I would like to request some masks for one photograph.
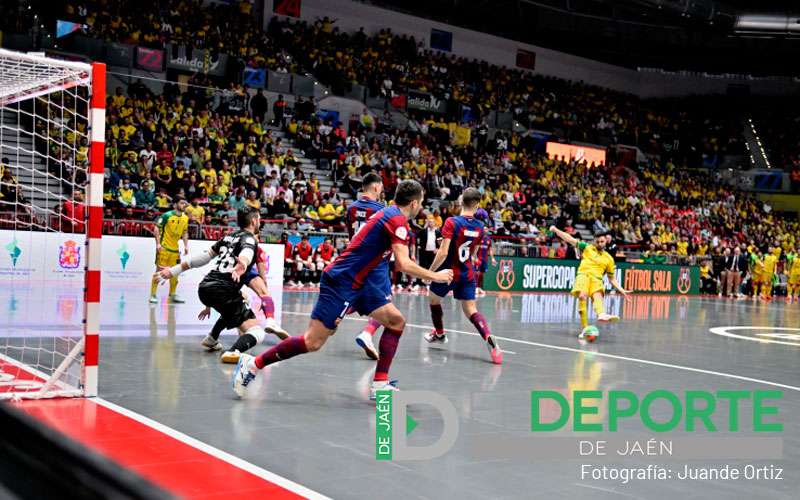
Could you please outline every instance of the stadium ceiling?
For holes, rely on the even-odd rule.
[[[370,0],[372,4],[476,30],[623,66],[760,75],[783,75],[800,76],[800,69],[794,62],[800,46],[800,2],[768,0],[497,0]]]

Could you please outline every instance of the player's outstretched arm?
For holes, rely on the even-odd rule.
[[[553,225],[548,229],[561,239],[570,245],[577,246],[578,240],[572,236],[565,232],[557,228],[557,227]]]
[[[443,283],[450,283],[454,277],[451,269],[436,272],[423,268],[410,259],[407,245],[403,244],[393,244],[392,248],[395,258],[395,264],[397,272],[402,272],[424,280]]]
[[[154,276],[161,281],[165,281],[178,276],[183,272],[193,268],[203,267],[211,261],[218,254],[212,249],[209,250],[201,254],[191,256],[186,260],[172,267],[162,267]]]
[[[437,270],[445,260],[449,251],[449,247],[452,239],[446,238],[442,240],[442,241],[431,265],[429,269],[433,271]]]
[[[626,297],[632,292],[627,290],[626,290],[620,286],[616,279],[612,275],[608,275],[609,279],[609,282],[615,290],[621,294]]]

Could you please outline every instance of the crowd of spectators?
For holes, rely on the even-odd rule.
[[[389,202],[393,188],[401,179],[417,178],[426,186],[428,215],[439,225],[448,217],[464,187],[475,186],[483,193],[482,206],[490,212],[495,236],[512,238],[551,256],[564,256],[563,249],[555,248],[546,229],[552,222],[577,234],[577,225],[612,233],[622,247],[641,248],[646,259],[657,262],[663,255],[710,256],[738,244],[795,248],[799,226],[749,195],[723,183],[714,169],[689,170],[685,167],[716,166],[723,155],[743,152],[738,123],[711,99],[648,101],[631,95],[425,50],[413,38],[383,30],[374,34],[341,32],[328,17],[310,23],[273,17],[266,32],[258,29],[246,2],[224,10],[198,2],[171,0],[147,7],[141,3],[88,1],[66,6],[66,15],[88,24],[90,35],[156,47],[170,42],[237,55],[252,66],[287,72],[310,72],[335,90],[359,83],[390,100],[410,89],[427,91],[451,103],[469,106],[476,121],[460,124],[452,113],[440,117],[412,116],[402,128],[366,113],[348,127],[316,118],[314,100],[298,101],[291,109],[282,98],[245,97],[244,90],[230,82],[227,92],[244,97],[237,107],[220,103],[216,93],[195,86],[182,93],[169,84],[162,95],[154,95],[140,84],[109,96],[106,157],[108,175],[105,195],[109,217],[149,217],[168,206],[172,196],[183,195],[191,202],[189,214],[194,224],[233,224],[235,208],[245,205],[259,207],[267,218],[291,220],[298,228],[340,229],[346,201],[341,192],[355,196],[360,178],[370,170],[382,174]],[[525,134],[489,131],[485,118],[491,110],[509,111],[525,127],[554,131],[560,137],[575,140],[636,145],[651,156],[647,163],[595,165],[545,156]],[[297,159],[300,155],[314,159],[319,169],[330,171],[337,184],[323,192],[315,175],[306,176]],[[267,124],[268,114],[272,125],[285,131],[290,140],[279,138]],[[192,83],[207,84],[201,74]]]
[[[692,171],[682,169],[670,162],[653,162],[639,167],[601,166],[538,154],[523,145],[516,134],[498,136],[482,145],[474,139],[464,148],[453,147],[458,126],[451,124],[440,128],[445,134],[434,133],[441,123],[430,119],[417,121],[413,116],[406,131],[393,129],[352,135],[339,168],[344,170],[343,189],[348,190],[349,179],[371,170],[381,171],[388,189],[401,179],[414,178],[422,181],[434,209],[455,201],[466,186],[476,187],[485,195],[480,205],[492,215],[495,234],[502,236],[521,236],[537,243],[549,239],[546,229],[552,222],[572,230],[578,222],[596,231],[610,231],[619,242],[644,248],[651,253],[669,253],[679,255],[709,255],[715,250],[736,242],[751,242],[757,246],[774,245],[789,249],[793,247],[800,228],[796,222],[773,213],[770,206],[724,183],[718,176],[706,170]]]
[[[89,25],[88,34],[106,39],[156,47],[171,43],[226,53],[239,58],[247,65],[280,72],[311,73],[338,94],[356,83],[366,86],[371,95],[390,98],[403,94],[409,89],[429,92],[448,103],[450,110],[467,105],[477,120],[485,118],[491,111],[512,112],[515,121],[526,127],[553,131],[562,138],[573,141],[632,144],[649,153],[670,155],[677,164],[717,164],[725,154],[744,154],[738,119],[723,112],[728,108],[706,98],[693,100],[642,100],[633,95],[576,82],[549,77],[426,49],[411,36],[395,34],[388,28],[371,35],[362,29],[350,34],[342,31],[327,16],[312,23],[273,16],[264,32],[256,22],[249,1],[240,2],[236,8],[187,0],[102,2],[98,0],[87,0],[80,4],[66,3],[64,16]]]
[[[181,94],[155,96],[144,90],[128,96],[121,89],[117,89],[107,102],[107,138],[105,154],[107,169],[105,196],[107,216],[149,218],[169,207],[174,196],[182,196],[190,202],[187,212],[193,224],[218,224],[235,226],[235,211],[245,205],[260,209],[267,219],[303,219],[316,226],[340,227],[344,208],[336,186],[322,192],[316,174],[307,175],[300,167],[297,151],[271,128],[252,111],[213,108],[211,100],[204,92],[195,90]],[[287,131],[301,132],[311,126],[307,120],[301,128],[296,127],[297,116],[284,124]],[[340,126],[331,128],[331,134],[344,135]]]
[[[692,171],[656,161],[637,167],[589,164],[537,154],[518,134],[502,134],[480,141],[480,130],[427,117],[411,117],[404,129],[373,123],[354,122],[348,134],[341,125],[323,121],[299,103],[271,127],[253,114],[253,97],[248,108],[237,111],[212,109],[210,98],[193,91],[167,97],[140,93],[127,97],[120,89],[109,98],[106,158],[109,170],[106,194],[108,215],[150,217],[169,206],[171,196],[182,195],[192,203],[187,211],[194,223],[233,225],[235,209],[244,205],[259,207],[266,218],[291,220],[302,228],[340,230],[346,199],[357,195],[360,178],[369,171],[379,172],[384,180],[388,201],[398,181],[414,177],[425,185],[429,215],[440,224],[452,211],[460,193],[468,186],[477,187],[484,195],[481,205],[490,212],[495,236],[520,239],[533,248],[548,248],[551,238],[546,229],[552,222],[573,232],[579,223],[595,231],[610,231],[619,243],[644,250],[646,259],[662,254],[708,256],[731,244],[748,242],[758,246],[775,245],[789,250],[796,245],[797,223],[773,214],[770,207],[724,183],[706,170]],[[308,157],[335,176],[338,183],[322,192],[316,174],[306,175],[297,157]],[[282,128],[289,139],[275,136],[275,127]]]

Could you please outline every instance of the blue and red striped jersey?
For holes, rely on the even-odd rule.
[[[461,281],[474,279],[474,267],[471,257],[474,250],[482,241],[484,232],[484,224],[480,221],[471,216],[455,216],[447,219],[442,230],[442,238],[451,240],[449,245],[448,254],[443,263],[438,270],[452,269],[454,276],[454,281]]]
[[[388,259],[392,253],[392,244],[399,244],[406,245],[409,238],[409,229],[407,219],[397,206],[390,206],[374,214],[357,232],[347,247],[340,256],[325,268],[325,272],[329,277],[342,282],[352,282],[353,288],[361,288],[370,272],[381,266],[388,266]],[[388,271],[384,274],[388,276]]]
[[[367,197],[361,197],[350,205],[346,214],[346,224],[350,239],[352,239],[357,231],[366,224],[367,220],[374,214],[385,208],[383,204]]]
[[[490,247],[491,249],[492,241],[491,236],[488,231],[484,231],[484,235],[481,239],[480,244],[477,255],[477,259],[478,263],[482,264],[488,261]]]

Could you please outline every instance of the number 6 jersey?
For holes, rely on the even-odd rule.
[[[480,221],[471,216],[454,216],[447,219],[442,230],[442,239],[450,239],[450,243],[447,256],[437,271],[451,269],[454,275],[453,279],[454,283],[469,281],[475,279],[474,267],[471,257],[475,248],[480,244],[484,233],[484,224]]]
[[[242,279],[237,283],[232,278],[231,274],[238,262],[238,258],[245,249],[249,249],[252,253],[253,257],[250,263],[245,270],[242,276],[247,275],[250,270],[256,263],[257,247],[257,239],[251,232],[240,230],[223,237],[212,246],[213,251],[217,254],[217,259],[212,270],[206,276],[203,281],[207,284],[222,284],[234,287],[238,290],[242,287]]]

